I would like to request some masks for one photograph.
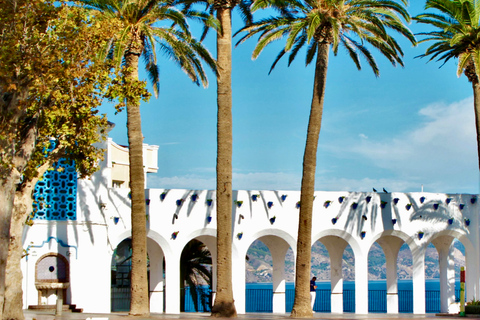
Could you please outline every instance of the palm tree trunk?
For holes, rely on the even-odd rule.
[[[477,81],[473,82],[472,81],[472,85],[474,96],[474,101],[475,123],[476,127],[477,147],[477,152],[478,156],[479,168],[480,170],[480,83]]]
[[[146,228],[145,187],[145,181],[143,163],[143,137],[141,128],[140,105],[138,101],[127,100],[127,124],[129,151],[131,200],[132,245],[131,297],[130,314],[132,315],[149,316],[149,310],[148,281],[147,272],[147,251]],[[138,81],[138,66],[139,58],[141,51],[141,44],[137,42],[136,48],[132,48],[125,56],[125,65],[127,85],[134,84]]]
[[[231,78],[232,51],[231,44],[232,35],[231,30],[231,8],[217,8],[217,16],[222,28],[222,34],[217,33],[217,64],[218,68],[217,85],[217,104],[218,108],[217,123],[217,188],[216,192],[217,202],[217,284],[215,300],[212,310],[212,316],[219,317],[236,317],[236,311],[233,298],[232,281],[232,187],[232,101]]]
[[[310,303],[309,285],[311,265],[311,247],[312,217],[315,182],[316,160],[318,143],[323,111],[324,96],[328,63],[329,47],[328,43],[323,42],[318,44],[317,58],[316,62],[313,95],[309,120],[306,144],[303,163],[303,169],[301,189],[299,225],[298,230],[297,249],[295,283],[295,295],[294,304],[292,309],[291,316],[295,318],[302,317],[312,317],[312,311]]]

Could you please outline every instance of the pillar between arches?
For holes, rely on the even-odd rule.
[[[152,252],[149,252],[150,264],[150,313],[164,313],[164,289],[163,266],[163,260],[164,256],[162,250],[152,250]]]
[[[364,254],[361,252],[355,252],[355,314],[368,314],[368,254]]]
[[[165,294],[165,312],[173,314],[180,314],[180,257],[181,251],[177,254],[172,254],[172,256],[165,258]]]
[[[285,259],[289,246],[287,242],[280,240],[276,237],[270,236],[266,236],[259,239],[269,248],[270,253],[272,257],[273,269],[272,279],[273,285],[272,312],[275,313],[282,313],[282,314],[286,312],[285,299],[286,294],[285,275]]]
[[[348,243],[344,240],[338,237],[326,237],[320,241],[325,245],[325,247],[329,253],[331,270],[331,313],[343,313],[343,283],[342,262],[343,254],[346,247]]]
[[[413,314],[425,314],[426,309],[425,302],[425,254],[426,246],[421,246],[423,247],[418,247],[412,250],[412,257],[414,262],[413,267]]]
[[[386,236],[377,240],[377,243],[382,247],[386,260],[387,291],[387,313],[392,314],[398,314],[399,307],[398,298],[398,285],[397,264],[398,254],[400,249],[404,242],[402,239],[396,237],[390,236]]]
[[[442,236],[432,241],[436,248],[438,252],[439,258],[440,280],[440,312],[444,313],[448,313],[450,308],[454,306],[451,305],[455,302],[455,275],[454,266],[453,247],[452,245],[454,238],[450,236]]]

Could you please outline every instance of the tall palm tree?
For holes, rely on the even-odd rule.
[[[79,0],[84,4],[101,12],[103,18],[117,20],[119,25],[118,33],[111,39],[110,46],[105,51],[117,64],[123,66],[122,70],[125,91],[120,94],[120,99],[125,102],[127,113],[127,123],[129,150],[131,198],[132,202],[132,246],[133,250],[132,265],[131,294],[131,304],[130,315],[149,315],[149,301],[148,294],[145,207],[145,183],[143,163],[143,137],[141,128],[140,107],[140,98],[144,87],[142,82],[138,80],[138,70],[140,56],[144,58],[147,73],[153,84],[155,95],[159,93],[159,71],[156,59],[156,46],[173,61],[197,84],[207,85],[207,79],[201,61],[205,61],[215,71],[215,62],[203,45],[192,38],[186,21],[187,17],[202,19],[208,18],[192,11],[183,13],[175,9],[169,0]]]
[[[297,245],[295,298],[291,316],[296,317],[312,317],[309,291],[311,248],[311,234],[317,148],[322,118],[326,79],[330,46],[336,55],[340,44],[345,48],[359,70],[361,68],[359,56],[363,57],[371,67],[375,75],[379,76],[379,70],[368,46],[379,50],[394,66],[398,64],[403,66],[402,57],[403,53],[399,45],[388,33],[388,28],[399,33],[415,44],[415,38],[402,21],[409,21],[410,17],[405,8],[405,1],[398,3],[392,0],[325,0],[321,1],[309,0],[259,0],[252,6],[252,11],[272,7],[279,10],[280,15],[261,20],[238,31],[248,33],[239,40],[239,44],[252,36],[259,34],[258,42],[253,52],[254,60],[270,42],[286,36],[286,44],[275,59],[270,71],[271,72],[277,63],[285,54],[289,53],[289,65],[306,44],[306,65],[311,64],[316,54],[313,96],[311,106],[303,164],[298,235]]]
[[[217,57],[217,151],[216,174],[217,246],[217,281],[215,299],[212,309],[212,317],[237,317],[233,296],[232,281],[232,201],[232,87],[231,82],[232,60],[232,10],[237,6],[240,10],[241,17],[247,25],[253,20],[250,11],[251,0],[176,0],[188,10],[193,4],[206,4],[207,10],[213,15],[215,11],[219,26],[216,39]],[[203,38],[209,29],[205,28]]]
[[[474,102],[475,120],[477,136],[477,150],[480,169],[480,84],[479,82],[480,72],[480,4],[477,0],[426,0],[425,9],[433,9],[438,11],[433,13],[424,13],[415,17],[415,21],[435,27],[435,31],[420,33],[419,34],[427,37],[418,42],[434,42],[420,57],[430,56],[430,61],[435,59],[445,63],[453,58],[458,60],[457,76],[460,76],[463,72],[472,85],[474,96]]]

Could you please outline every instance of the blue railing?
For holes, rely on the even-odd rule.
[[[273,289],[246,289],[246,312],[267,313],[272,311]],[[191,294],[188,286],[182,294],[184,298],[184,307],[181,309],[187,312],[210,312],[212,303],[210,288],[197,288],[197,311]],[[111,303],[112,311],[129,311],[130,305],[130,288],[112,288],[112,296]],[[368,311],[371,313],[385,313],[387,308],[386,294],[386,290],[369,290],[368,297]],[[331,291],[326,289],[317,289],[317,293],[314,308],[315,312],[331,312]],[[440,290],[425,290],[425,297],[426,313],[436,313],[440,312]],[[413,313],[413,294],[412,290],[398,290],[398,304],[400,313]],[[343,290],[343,308],[344,312],[355,312],[355,290]],[[294,300],[294,289],[287,289],[285,296],[286,312],[291,312]],[[459,301],[460,290],[455,290],[456,301]]]

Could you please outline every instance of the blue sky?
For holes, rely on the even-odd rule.
[[[371,191],[373,187],[390,191],[407,192],[421,191],[422,184],[425,192],[479,193],[479,173],[476,147],[472,88],[464,76],[456,78],[456,61],[451,61],[441,68],[441,63],[414,58],[425,51],[426,43],[413,48],[410,43],[397,37],[404,51],[404,67],[394,67],[377,52],[373,51],[380,68],[380,77],[376,78],[366,63],[362,61],[363,69],[359,72],[344,50],[340,49],[337,56],[330,55],[323,119],[317,159],[316,190]],[[291,66],[287,68],[287,59],[280,61],[273,72],[268,75],[271,64],[284,43],[282,40],[268,48],[254,61],[250,58],[256,40],[252,39],[233,49],[233,188],[251,190],[300,190],[303,154],[313,85],[313,65],[305,67],[305,56],[299,54]],[[148,188],[215,189],[216,141],[216,83],[213,74],[209,73],[210,86],[206,89],[194,85],[183,72],[167,60],[159,56],[161,86],[159,99],[152,98],[141,106],[144,143],[159,145],[159,172],[148,176]],[[116,126],[109,135],[119,144],[127,145],[126,113],[115,115],[112,106],[105,105],[101,109]],[[408,8],[413,16],[423,11],[424,2],[416,0]],[[204,44],[215,54],[215,40],[212,32]],[[424,30],[424,26],[413,23],[409,26],[414,33]],[[238,30],[241,26],[235,11],[233,30]]]

